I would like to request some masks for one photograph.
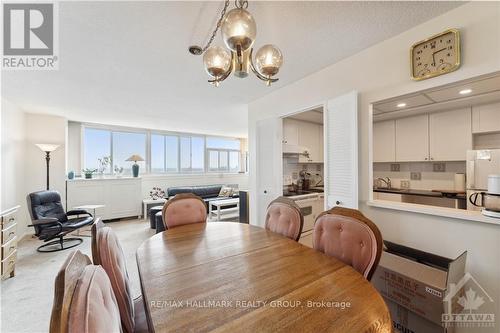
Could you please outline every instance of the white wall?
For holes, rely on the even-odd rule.
[[[74,171],[76,175],[80,175],[82,167],[82,155],[81,151],[82,137],[82,127],[81,123],[77,122],[68,122],[68,129],[67,152],[67,171]]]
[[[500,301],[500,261],[498,257],[500,253],[500,226],[371,207],[366,206],[370,191],[369,172],[371,166],[369,162],[369,130],[371,122],[369,114],[369,104],[376,101],[500,70],[500,2],[469,3],[394,37],[265,96],[249,105],[249,143],[251,159],[249,185],[251,196],[251,224],[257,224],[265,217],[257,216],[256,191],[257,186],[255,174],[257,160],[255,126],[257,120],[275,116],[281,116],[313,106],[352,90],[356,90],[360,93],[358,122],[359,131],[360,209],[378,225],[382,232],[384,238],[452,258],[464,249],[469,251],[467,268],[479,281],[495,300],[497,322],[500,317],[499,305]],[[459,28],[462,32],[463,65],[458,71],[432,79],[416,82],[410,80],[409,47],[415,42],[451,27]]]
[[[2,99],[0,116],[1,120],[1,181],[0,186],[1,190],[0,211],[2,211],[18,205],[22,205],[18,217],[18,228],[17,232],[21,235],[25,233],[28,225],[28,217],[26,207],[26,194],[24,190],[25,184],[24,170],[27,160],[24,153],[25,149],[25,115],[23,111],[4,99]]]
[[[62,117],[47,115],[26,113],[26,161],[27,159],[25,175],[26,186],[25,191],[28,193],[46,189],[46,167],[45,154],[34,144],[39,143],[48,143],[61,145],[55,151],[51,153],[50,168],[50,189],[60,191],[64,202],[66,171],[66,148],[67,120]]]

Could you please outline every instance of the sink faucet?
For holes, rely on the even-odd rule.
[[[382,182],[385,183],[388,189],[391,189],[391,179],[388,177],[384,177],[386,178],[378,178],[376,179]]]

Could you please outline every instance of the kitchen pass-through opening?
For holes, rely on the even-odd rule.
[[[500,217],[500,131],[500,73],[495,73],[473,78],[377,102],[372,104],[373,127],[372,144],[372,203],[388,202],[402,210],[405,206],[417,210],[422,206],[451,209],[468,217]]]

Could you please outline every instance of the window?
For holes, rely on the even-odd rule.
[[[204,161],[205,141],[203,137],[180,137],[180,168],[181,172],[204,172]]]
[[[238,139],[218,138],[214,137],[207,137],[207,148],[216,148],[232,150],[240,150],[240,140]]]
[[[98,160],[103,158],[111,156],[111,148],[110,144],[111,140],[111,132],[107,130],[103,130],[90,128],[85,128],[84,133],[84,168],[93,169],[99,169],[100,165]],[[104,173],[111,173],[111,166],[109,166],[104,170]]]
[[[154,174],[169,173],[235,172],[240,171],[240,139],[198,136],[186,134],[172,134],[152,133],[147,130],[119,130],[84,127],[83,152],[84,150],[83,168],[99,169],[99,159],[110,156],[112,163],[105,168],[104,173],[112,174],[115,166],[124,168],[125,174],[130,174],[133,162],[125,161],[132,155],[140,155],[145,161],[138,161],[142,174],[149,172]]]
[[[207,139],[208,164],[208,171],[215,172],[238,172],[240,169],[240,142],[238,139],[216,138],[211,137]]]
[[[165,146],[165,136],[161,135],[151,134],[151,173],[162,173],[166,171],[165,168],[166,167],[165,162],[166,151]]]
[[[179,160],[179,138],[176,136],[167,136],[165,137],[166,141],[166,172],[178,172],[179,168],[178,166]]]
[[[126,161],[131,155],[138,155],[144,159],[146,158],[146,134],[142,133],[126,132],[113,132],[112,149],[112,156],[113,166],[123,167],[126,173],[131,172],[131,167],[134,162]],[[146,165],[145,161],[138,161],[141,170],[146,171]]]

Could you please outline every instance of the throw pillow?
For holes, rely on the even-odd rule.
[[[220,191],[219,193],[219,197],[230,197],[232,195],[233,189],[230,187],[222,186]]]

